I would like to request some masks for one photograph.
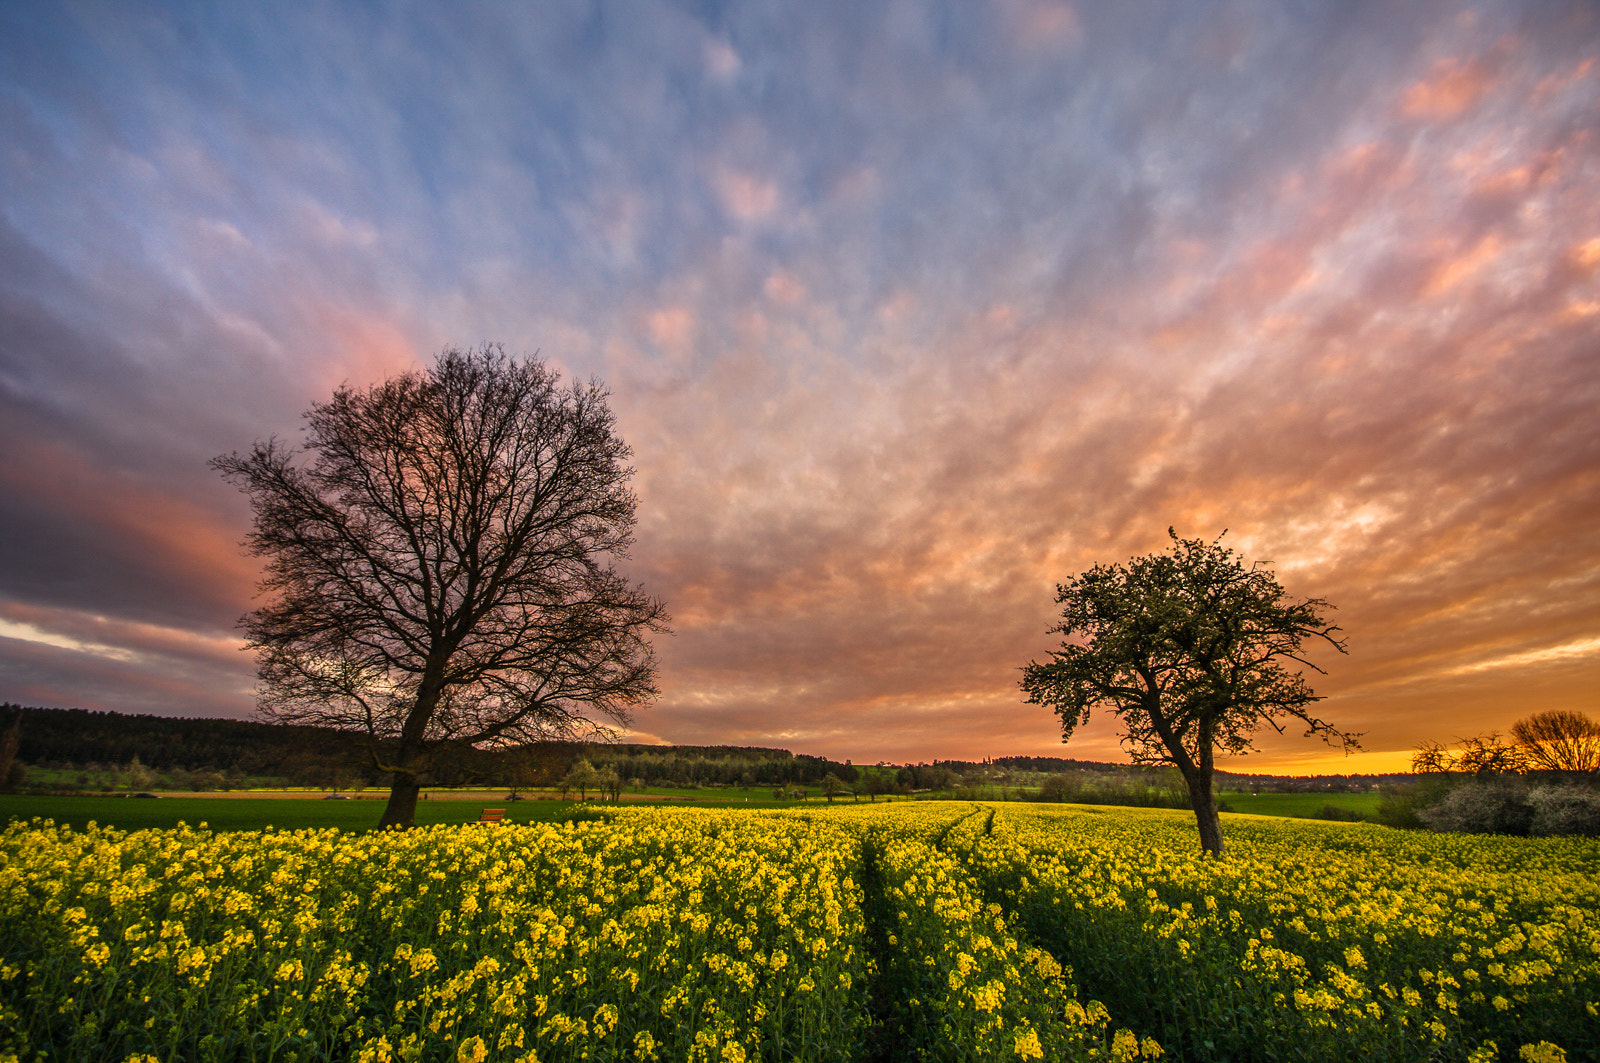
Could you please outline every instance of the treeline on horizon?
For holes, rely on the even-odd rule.
[[[266,781],[332,789],[387,785],[387,779],[373,767],[367,736],[351,731],[240,720],[168,717],[76,709],[28,707],[0,703],[0,729],[14,734],[14,758],[22,778],[0,781],[28,785],[28,768],[43,769],[57,779],[64,773],[89,776],[131,767],[150,776],[139,789],[160,784],[157,775],[180,788],[183,781],[200,788],[237,788]],[[815,784],[830,775],[847,783],[857,781],[860,772],[850,764],[775,748],[724,746],[661,746],[625,743],[546,742],[506,750],[448,749],[434,765],[433,786],[487,785],[532,788],[558,785],[580,760],[645,785],[733,785],[778,786]]]
[[[632,784],[651,786],[788,786],[817,784],[829,778],[873,793],[947,791],[977,786],[1039,788],[1058,800],[1089,791],[1148,794],[1165,805],[1165,790],[1181,790],[1170,769],[1056,757],[1018,756],[862,767],[778,748],[729,746],[664,746],[622,743],[549,742],[507,750],[454,749],[434,767],[434,786],[486,785],[533,788],[558,786],[581,759]],[[16,767],[0,784],[38,786],[41,779],[27,780],[28,768],[43,769],[58,790],[82,776],[82,785],[92,785],[100,775],[138,766],[129,781],[136,790],[165,784],[173,788],[216,789],[273,783],[344,790],[387,783],[372,766],[367,737],[352,731],[231,719],[170,717],[0,704],[0,730],[10,734]],[[1218,772],[1229,790],[1363,791],[1412,779],[1410,774],[1294,777]]]

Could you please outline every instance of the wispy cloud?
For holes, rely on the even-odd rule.
[[[1592,199],[1600,28],[1589,6],[1496,2],[1382,7],[1000,2],[988,5],[732,4],[711,15],[665,5],[544,4],[536,21],[490,4],[385,11],[338,4],[302,18],[110,5],[5,12],[0,229],[0,613],[28,637],[0,642],[12,701],[248,712],[248,661],[183,651],[225,696],[172,681],[120,635],[79,631],[71,615],[219,638],[249,605],[255,563],[237,554],[248,512],[203,461],[272,433],[294,435],[300,411],[342,382],[375,380],[449,345],[496,340],[610,384],[644,504],[632,574],[669,602],[677,634],[661,644],[663,698],[637,725],[671,741],[772,743],[863,760],[1052,751],[1055,721],[1017,697],[1017,668],[1051,649],[1053,584],[1094,563],[1161,548],[1169,524],[1274,561],[1291,591],[1332,599],[1352,645],[1318,682],[1327,712],[1388,757],[1472,720],[1489,730],[1538,707],[1596,708],[1600,568],[1586,535],[1600,517],[1599,208]],[[1326,751],[1272,738],[1261,764],[1311,763]],[[1117,756],[1114,728],[1096,725],[1072,746],[1076,755]]]

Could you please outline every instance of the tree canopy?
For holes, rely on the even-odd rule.
[[[369,735],[374,762],[394,780],[382,825],[410,825],[420,785],[435,754],[452,746],[495,747],[571,735],[602,726],[596,715],[621,724],[656,692],[654,660],[647,634],[666,630],[664,605],[628,583],[612,566],[631,547],[637,501],[628,486],[630,448],[617,436],[606,390],[598,381],[561,387],[558,373],[539,359],[514,360],[496,345],[473,351],[445,349],[427,371],[404,373],[365,389],[343,386],[308,412],[303,449],[272,439],[211,463],[251,497],[255,522],[246,547],[266,561],[262,605],[240,621],[259,660],[260,708],[276,721],[356,728]]]
[[[1172,551],[1133,558],[1128,564],[1098,565],[1056,588],[1063,620],[1050,631],[1066,637],[1047,663],[1029,662],[1020,683],[1030,703],[1050,706],[1060,718],[1064,743],[1100,709],[1115,713],[1123,729],[1122,743],[1135,763],[1172,763],[1182,772],[1195,808],[1203,849],[1219,856],[1224,846],[1212,790],[1216,753],[1240,754],[1253,750],[1253,736],[1265,725],[1282,733],[1291,720],[1305,726],[1305,732],[1353,749],[1358,741],[1310,712],[1318,698],[1309,687],[1299,669],[1322,670],[1302,656],[1302,645],[1311,639],[1345,652],[1338,628],[1323,618],[1331,606],[1322,599],[1293,600],[1262,563],[1248,564],[1231,549],[1199,539],[1181,539],[1169,527]]]

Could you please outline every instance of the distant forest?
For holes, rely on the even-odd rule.
[[[0,781],[12,788],[63,790],[110,789],[216,789],[275,784],[345,790],[388,783],[372,766],[367,737],[356,732],[225,719],[194,719],[0,704],[0,762]],[[1174,769],[1114,764],[1057,757],[1012,757],[864,767],[775,748],[581,743],[545,743],[506,750],[457,749],[435,764],[433,786],[483,785],[528,788],[558,787],[582,761],[629,786],[723,787],[734,786],[782,787],[819,784],[828,779],[872,794],[963,791],[1001,794],[1019,788],[1053,790],[1067,799],[1095,792],[1163,804],[1183,800]],[[1219,785],[1228,790],[1295,791],[1363,791],[1410,779],[1409,775],[1348,775],[1299,778],[1218,772]]]
[[[126,788],[212,789],[277,784],[347,789],[388,783],[373,767],[366,736],[350,731],[223,719],[198,719],[0,704],[0,733],[11,735],[15,766],[0,775],[12,787],[63,789],[104,787],[110,775]],[[505,750],[457,749],[440,757],[433,771],[432,785],[557,786],[582,759],[635,785],[736,785],[777,786],[815,784],[829,775],[847,783],[857,780],[858,770],[849,764],[772,748],[719,746],[671,746],[552,742]]]

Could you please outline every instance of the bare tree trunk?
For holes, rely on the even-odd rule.
[[[9,778],[11,769],[20,746],[20,725],[23,713],[20,707],[13,711],[9,723],[0,734],[0,790],[9,786]]]
[[[432,752],[424,745],[423,737],[440,698],[441,687],[436,674],[442,670],[444,655],[436,653],[430,661],[429,671],[410,711],[396,751],[389,801],[378,825],[378,829],[409,829],[415,825],[415,816],[422,776],[432,764]]]
[[[420,790],[420,779],[412,773],[395,772],[387,805],[378,825],[378,829],[406,829],[414,826],[416,808]]]

